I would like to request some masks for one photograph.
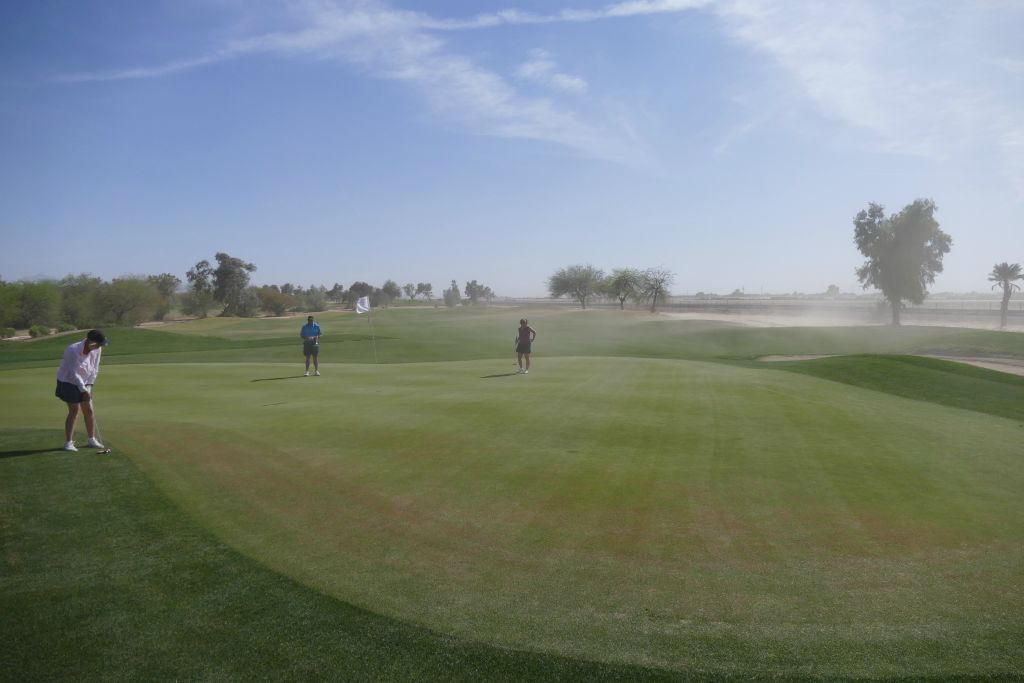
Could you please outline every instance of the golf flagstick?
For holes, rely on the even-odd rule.
[[[372,323],[372,318],[370,302],[368,297],[365,296],[358,299],[356,305],[356,310],[357,314],[367,313],[369,326],[370,328],[375,364],[379,363],[376,350],[375,339]]]

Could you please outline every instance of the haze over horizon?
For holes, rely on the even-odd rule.
[[[936,200],[941,228],[955,241],[932,292],[985,292],[994,262],[1024,262],[1024,46],[1024,3],[821,3],[777,0],[637,0],[618,2],[476,2],[337,0],[253,3],[218,0],[137,3],[115,0],[102,3],[6,3],[0,7],[0,189],[1,278],[13,280],[87,272],[107,279],[129,274],[183,273],[220,250],[258,265],[253,284],[433,283],[434,291],[475,278],[502,296],[544,296],[546,278],[559,267],[586,262],[602,268],[663,266],[677,273],[673,293],[785,292],[862,291],[854,272],[863,259],[853,243],[853,215],[874,201],[894,213],[921,196]]]

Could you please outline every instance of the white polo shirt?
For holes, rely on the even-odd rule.
[[[57,375],[58,381],[74,384],[79,390],[84,392],[88,391],[87,386],[94,384],[98,375],[102,351],[102,347],[93,350],[85,356],[82,352],[86,342],[83,340],[68,346],[65,350]]]

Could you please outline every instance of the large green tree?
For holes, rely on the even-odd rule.
[[[573,265],[559,270],[549,277],[547,285],[550,294],[554,299],[566,295],[572,296],[585,310],[588,299],[601,291],[604,280],[604,274],[602,270],[591,265]]]
[[[203,318],[207,317],[208,311],[214,300],[213,287],[213,270],[209,261],[204,259],[197,263],[185,274],[189,284],[189,290],[182,298],[182,307],[185,313]]]
[[[98,325],[102,318],[97,308],[97,297],[104,284],[100,278],[83,273],[78,275],[69,275],[61,279],[58,284],[61,291],[61,310],[60,317],[62,322],[71,324],[80,329]]]
[[[4,328],[13,327],[20,317],[19,293],[16,285],[12,283],[8,283],[0,280],[0,328]]]
[[[1020,285],[1013,284],[1015,280],[1024,279],[1024,275],[1021,264],[1017,263],[1011,264],[1007,262],[995,264],[987,279],[995,283],[991,288],[1001,287],[1003,291],[1001,306],[1001,318],[1000,329],[1006,328],[1009,303],[1013,289],[1020,290]]]
[[[36,325],[43,325],[51,327],[57,325],[60,312],[61,293],[57,283],[51,280],[41,280],[19,283],[18,288],[19,299],[18,304],[20,315],[15,326],[27,328]]]
[[[256,266],[223,252],[218,252],[215,256],[218,266],[213,272],[213,292],[215,300],[224,304],[224,309],[222,315],[229,316],[242,315],[258,307],[258,302],[254,308],[252,298],[255,293],[247,291],[251,273],[256,270]]]
[[[892,325],[900,325],[900,311],[905,300],[919,305],[927,295],[927,285],[934,282],[935,275],[943,270],[943,257],[951,248],[952,238],[941,230],[934,214],[937,209],[935,203],[928,199],[918,199],[896,214],[886,217],[882,205],[870,203],[868,209],[860,211],[854,219],[856,246],[867,259],[856,272],[859,279],[865,289],[872,287],[879,289],[892,308]]]
[[[155,287],[144,277],[127,277],[117,278],[101,286],[97,293],[96,300],[97,312],[105,323],[133,326],[152,318],[154,313],[161,304],[161,298]]]

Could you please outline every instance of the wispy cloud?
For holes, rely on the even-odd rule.
[[[546,16],[513,10],[461,20],[440,20],[418,12],[394,9],[373,0],[339,3],[311,0],[298,6],[307,26],[297,31],[272,33],[235,41],[202,55],[150,67],[136,67],[107,71],[69,74],[56,79],[65,82],[107,81],[163,77],[223,61],[260,53],[336,60],[359,68],[372,77],[402,81],[417,89],[433,104],[434,110],[482,134],[539,140],[559,145],[588,156],[633,165],[647,165],[650,154],[628,125],[588,122],[581,113],[550,100],[527,97],[501,75],[454,51],[438,35],[446,31],[476,29],[506,24],[579,22],[686,11],[707,4],[706,0],[640,0],[612,4],[598,10],[566,10]],[[583,94],[588,88],[583,78],[558,72],[548,54],[540,52],[519,68],[517,75],[565,93]]]
[[[505,25],[543,24],[565,22],[587,22],[605,19],[649,15],[673,13],[703,8],[715,0],[634,0],[606,5],[602,8],[589,10],[565,9],[554,13],[542,14],[509,9],[498,12],[478,15],[469,19],[425,19],[422,27],[438,30],[461,30],[487,28]]]
[[[579,77],[557,71],[557,65],[548,52],[542,49],[535,49],[530,52],[529,60],[520,65],[516,70],[516,75],[520,78],[557,90],[580,94],[585,93],[588,87],[586,81]]]
[[[722,0],[715,6],[733,39],[771,57],[821,113],[860,132],[867,143],[879,150],[944,159],[985,146],[1003,156],[1011,181],[1024,188],[1018,141],[1024,133],[1024,92],[1018,79],[1005,76],[1024,63],[1016,56],[989,57],[991,36],[1000,34],[1001,25],[1020,17],[1020,9],[1001,7],[999,3],[949,2],[942,5],[886,2],[822,3],[805,0]]]

